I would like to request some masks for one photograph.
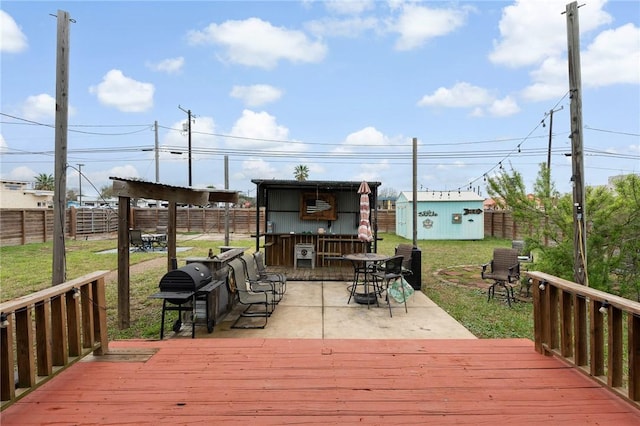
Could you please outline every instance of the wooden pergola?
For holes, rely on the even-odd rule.
[[[129,250],[130,242],[130,231],[132,222],[130,214],[131,208],[131,198],[142,198],[168,202],[167,245],[167,271],[172,269],[173,261],[176,257],[176,220],[178,204],[187,205],[204,206],[216,202],[236,203],[238,199],[238,191],[222,190],[199,189],[180,187],[125,178],[110,177],[113,182],[114,195],[119,198],[118,211],[118,323],[120,329],[128,328],[130,324],[130,254]]]

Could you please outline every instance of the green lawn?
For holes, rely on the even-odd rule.
[[[493,247],[510,247],[510,240],[487,239],[482,241],[419,241],[422,260],[422,287],[425,294],[477,336],[481,338],[533,337],[532,307],[530,303],[517,303],[512,309],[498,299],[487,302],[485,292],[476,288],[465,286],[465,282],[479,279],[480,265],[491,259]],[[0,300],[5,301],[51,286],[52,252],[52,243],[38,243],[25,245],[0,248]],[[166,271],[166,264],[141,273],[131,275],[131,328],[119,331],[116,322],[117,290],[115,281],[107,282],[107,310],[109,322],[109,339],[142,337],[156,337],[159,333],[160,306],[157,301],[149,300],[148,295],[156,292],[158,283]],[[98,254],[98,252],[116,248],[116,240],[87,241],[83,240],[67,240],[66,246],[67,279],[72,279],[97,270],[117,270],[117,254]],[[177,245],[193,247],[190,251],[178,253],[178,263],[183,264],[186,257],[206,256],[210,247],[216,253],[224,241],[212,241],[192,240],[181,238]],[[392,234],[379,234],[378,253],[393,254],[396,245],[411,242]],[[132,253],[131,265],[163,255],[149,253]],[[230,245],[253,247],[255,240],[248,238],[238,238],[230,240]],[[442,270],[455,271],[454,279],[436,273]],[[457,281],[459,285],[452,285],[450,281]],[[459,268],[464,265],[472,265],[465,268]]]

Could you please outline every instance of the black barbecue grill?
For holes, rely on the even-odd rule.
[[[200,263],[190,263],[182,267],[170,271],[161,278],[159,285],[160,292],[149,297],[163,299],[160,339],[164,336],[165,311],[178,311],[178,319],[174,322],[173,331],[178,332],[182,325],[181,312],[191,312],[192,337],[195,337],[196,309],[199,301],[204,302],[205,308],[205,320],[209,334],[213,331],[214,317],[210,312],[211,308],[210,295],[213,289],[217,286],[219,282],[213,282],[211,273],[208,267]]]

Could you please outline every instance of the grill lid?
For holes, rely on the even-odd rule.
[[[190,263],[180,268],[170,271],[161,278],[159,285],[160,291],[194,291],[207,284],[213,279],[210,271],[206,265],[197,262],[195,263]]]

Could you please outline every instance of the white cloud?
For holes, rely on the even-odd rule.
[[[640,84],[640,28],[630,23],[618,28],[604,31],[598,35],[585,51],[581,58],[582,70],[582,83],[588,87],[600,87],[619,83]]]
[[[114,107],[123,112],[143,112],[149,110],[153,105],[153,98],[155,89],[153,84],[149,83],[140,82],[126,76],[120,70],[114,69],[108,72],[103,78],[102,82],[95,86],[89,87],[89,93],[97,95],[99,101],[104,105]]]
[[[530,74],[533,83],[524,89],[521,94],[524,99],[532,101],[541,101],[560,97],[567,92],[569,86],[568,81],[568,67],[566,59],[562,59],[559,57],[550,57],[545,60],[538,69],[533,70]]]
[[[11,16],[4,11],[0,9],[0,52],[15,53],[19,53],[27,49],[28,45],[27,38],[15,21]]]
[[[6,175],[3,173],[2,177],[9,180],[26,181],[34,181],[38,173],[32,169],[26,166],[20,166],[13,169]]]
[[[451,88],[440,87],[431,95],[426,95],[418,102],[418,106],[429,106],[455,108],[470,108],[476,106],[486,105],[491,103],[494,99],[488,90],[470,84],[465,82],[457,83]]]
[[[513,115],[519,112],[520,109],[516,101],[511,96],[507,96],[504,98],[495,100],[487,109],[489,113],[493,116],[500,117],[504,117]]]
[[[387,146],[390,142],[389,138],[387,137],[381,132],[374,127],[369,126],[347,135],[342,145],[332,150],[333,153],[337,154],[352,153],[357,151],[361,147],[375,146],[382,147]]]
[[[374,9],[375,5],[373,0],[326,0],[324,4],[328,11],[338,14],[359,14],[368,10]]]
[[[282,97],[282,91],[275,87],[263,84],[257,84],[259,85],[243,86],[233,86],[229,96],[240,99],[248,106],[253,106],[251,107],[259,106],[276,101]]]
[[[219,24],[212,23],[201,31],[190,31],[187,36],[190,43],[195,44],[210,44],[222,46],[225,50],[223,60],[233,63],[267,69],[275,68],[280,60],[286,60],[296,63],[316,63],[323,60],[327,52],[327,47],[321,41],[310,41],[303,32],[274,26],[269,23],[258,18],[250,18],[243,21],[232,20]]]
[[[191,124],[192,142],[192,159],[197,159],[202,158],[198,153],[198,148],[208,149],[217,147],[219,142],[219,137],[215,136],[216,126],[214,118],[206,116],[197,116]],[[162,143],[162,147],[160,155],[161,159],[165,159],[174,160],[181,157],[188,158],[188,136],[187,132],[172,131],[167,134]],[[185,129],[187,119],[185,115],[185,119],[173,124],[171,129]],[[172,152],[179,152],[180,154],[170,153]]]
[[[50,119],[55,118],[56,106],[55,98],[47,94],[41,94],[37,95],[29,96],[22,105],[22,116],[30,120],[37,120],[45,118]],[[71,116],[75,114],[76,109],[69,105],[68,108],[68,114]]]
[[[241,171],[234,174],[234,178],[243,179],[288,179],[293,177],[293,173],[284,167],[276,167],[260,158],[252,158],[242,162]]]
[[[516,0],[515,3],[504,8],[499,26],[501,38],[494,41],[494,49],[488,57],[492,62],[513,67],[517,67],[536,64],[541,62],[550,56],[556,56],[565,51],[567,46],[566,26],[566,17],[563,13],[566,9],[567,0]],[[604,24],[611,22],[611,16],[602,9],[607,0],[594,0],[589,2],[588,6],[579,10],[579,24],[581,33],[586,33]]]
[[[137,178],[140,176],[138,172],[134,166],[130,165],[125,165],[123,166],[117,166],[110,169],[111,175],[115,177],[132,178]]]
[[[603,31],[593,41],[581,54],[581,79],[583,87],[598,87],[616,84],[640,84],[640,29],[632,24],[627,24],[619,28]],[[522,98],[533,101],[541,101],[560,97],[567,92],[569,86],[568,79],[568,66],[566,57],[555,56],[545,59],[539,67],[531,72],[532,83],[522,91]]]
[[[408,3],[402,8],[402,12],[398,19],[391,26],[392,30],[400,34],[395,46],[399,50],[410,50],[421,46],[425,43],[434,38],[442,36],[452,32],[466,23],[466,18],[468,13],[471,9],[467,8],[459,9],[438,9],[421,6],[412,3]]]
[[[241,149],[250,148],[254,150],[259,149],[274,149],[274,141],[284,141],[289,139],[289,130],[284,126],[279,125],[275,117],[265,112],[256,112],[245,109],[240,117],[235,123],[231,131],[231,135],[247,139],[230,139],[228,142]],[[286,149],[288,144],[278,144],[277,149]]]
[[[7,145],[3,135],[1,133],[0,135],[0,153],[3,153],[8,151],[8,145]]]
[[[157,63],[147,62],[146,66],[154,71],[163,72],[169,74],[176,74],[181,72],[185,62],[184,57],[178,57],[172,58],[165,59]]]
[[[387,137],[381,132],[374,127],[369,126],[358,131],[350,134],[346,137],[345,141],[345,145],[360,146],[385,146],[388,142]]]
[[[417,104],[419,106],[442,107],[447,108],[471,108],[470,115],[474,117],[483,117],[487,115],[498,117],[503,117],[512,115],[520,111],[516,101],[513,97],[507,96],[502,99],[498,99],[486,89],[465,82],[457,83],[451,88],[439,87],[433,94],[424,96]]]
[[[376,30],[379,22],[376,18],[372,17],[361,18],[360,16],[347,19],[338,19],[328,18],[311,21],[305,24],[305,26],[313,35],[324,37],[349,37],[354,38],[369,30]]]

